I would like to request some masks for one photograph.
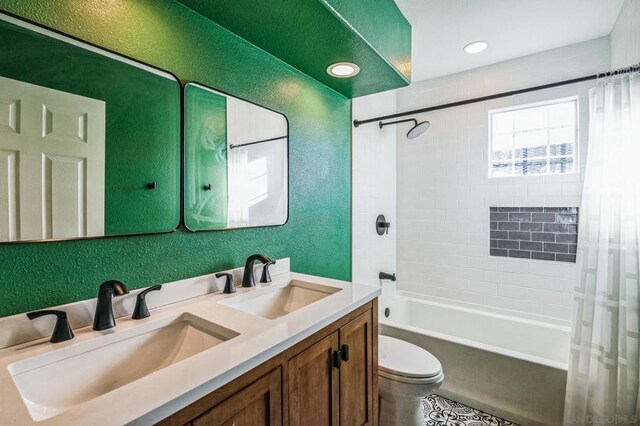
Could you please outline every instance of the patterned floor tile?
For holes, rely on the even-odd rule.
[[[424,410],[425,424],[427,426],[519,426],[514,423],[483,412],[465,405],[434,394],[427,397],[422,401]]]

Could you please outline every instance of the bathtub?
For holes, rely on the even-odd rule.
[[[469,305],[457,305],[406,292],[398,292],[379,302],[380,333],[408,341],[426,349],[439,359],[443,366],[445,379],[437,394],[523,425],[561,425],[563,412],[570,339],[570,328],[566,322],[543,322],[533,316],[528,318],[476,309]]]

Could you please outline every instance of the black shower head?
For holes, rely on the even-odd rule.
[[[428,130],[430,126],[430,122],[429,121],[425,121],[418,123],[416,119],[416,123],[407,133],[407,138],[409,139],[413,139],[421,135]]]

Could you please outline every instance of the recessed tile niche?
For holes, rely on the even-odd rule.
[[[490,207],[490,255],[503,257],[568,262],[576,262],[576,257],[579,209],[574,207]]]

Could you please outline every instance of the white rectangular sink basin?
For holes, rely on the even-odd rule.
[[[276,319],[291,313],[342,290],[338,288],[297,280],[293,280],[283,286],[277,286],[256,290],[252,292],[230,298],[220,303],[268,319]]]
[[[9,366],[9,371],[33,419],[37,421],[48,419],[72,408],[181,361],[238,336],[236,332],[188,313],[148,323],[122,332],[101,337],[17,362]],[[129,394],[129,398],[137,397]]]

